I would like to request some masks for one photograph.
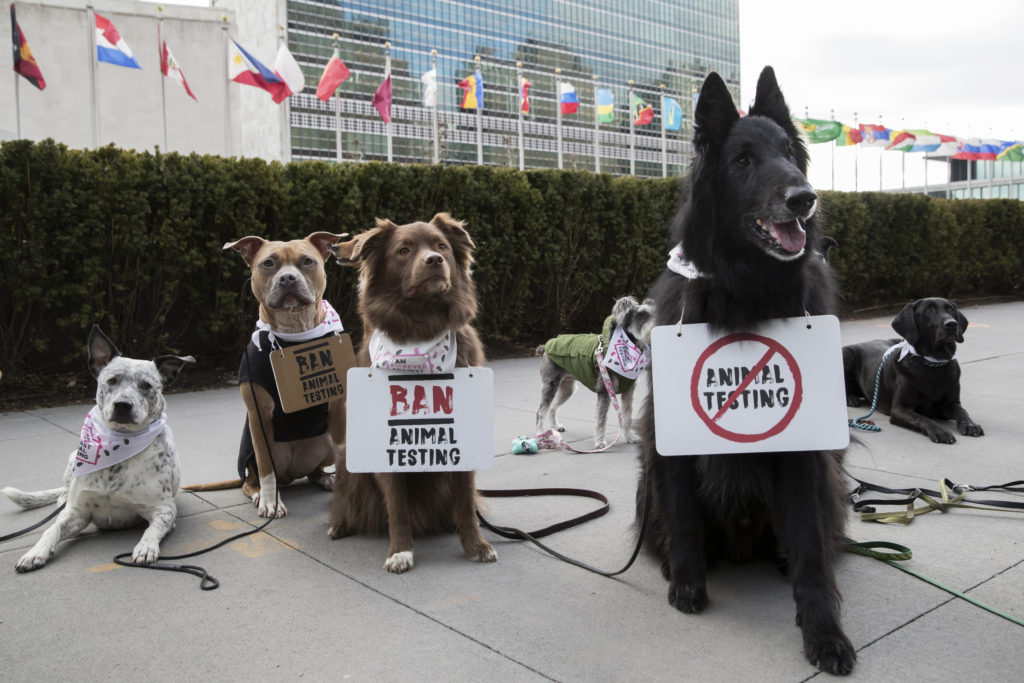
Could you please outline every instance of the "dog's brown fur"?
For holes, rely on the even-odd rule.
[[[385,220],[378,220],[375,228],[335,247],[340,262],[360,267],[359,310],[363,325],[363,342],[356,356],[359,366],[370,366],[368,342],[377,328],[397,342],[434,338],[449,328],[456,330],[457,367],[481,366],[485,360],[483,346],[475,329],[470,324],[477,311],[476,289],[471,274],[473,241],[460,222],[441,212],[428,223],[418,222],[400,226]],[[330,537],[338,538],[355,533],[389,533],[390,541],[385,568],[397,574],[412,568],[412,536],[457,530],[466,555],[471,561],[488,562],[497,560],[493,547],[482,537],[476,515],[478,504],[474,472],[356,474],[347,472],[344,447],[338,455],[334,493],[330,508]]]

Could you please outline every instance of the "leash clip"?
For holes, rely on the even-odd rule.
[[[954,492],[958,493],[962,493],[976,491],[976,488],[971,485],[967,484],[953,484],[952,488]]]

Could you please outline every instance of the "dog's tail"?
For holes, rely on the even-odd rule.
[[[242,479],[234,479],[224,481],[190,485],[180,487],[182,491],[208,491],[232,489],[242,487]]]
[[[64,487],[41,491],[32,492],[28,492],[12,487],[4,487],[0,492],[20,507],[26,509],[31,509],[40,507],[58,502],[61,498],[66,496],[67,491]]]

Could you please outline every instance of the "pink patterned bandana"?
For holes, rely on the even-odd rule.
[[[143,430],[136,432],[123,431],[111,429],[101,420],[98,406],[94,406],[85,418],[72,472],[73,479],[123,462],[145,450],[165,429],[170,439],[171,433],[164,414]]]

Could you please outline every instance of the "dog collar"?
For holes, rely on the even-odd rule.
[[[260,336],[262,332],[268,332],[270,343],[272,347],[278,339],[290,343],[297,343],[314,340],[332,333],[338,334],[344,330],[340,317],[327,300],[322,299],[321,304],[324,314],[324,318],[322,322],[309,330],[297,333],[288,333],[276,331],[267,323],[261,319],[257,320],[256,329],[252,335],[252,343],[262,351]]]
[[[112,429],[102,421],[98,405],[94,406],[86,416],[81,432],[80,439],[71,476],[75,478],[121,463],[140,453],[151,445],[156,438],[166,430],[169,437],[171,433],[166,421],[166,415],[162,414],[145,429],[137,432],[124,431]]]
[[[448,329],[434,339],[425,341],[412,341],[398,345],[379,329],[373,332],[369,344],[371,366],[393,371],[421,374],[432,374],[449,372],[455,368],[457,346],[454,330]]]
[[[617,325],[609,341],[607,351],[601,364],[627,379],[635,380],[648,365],[650,355],[647,347],[640,347],[631,340],[619,324]]]
[[[952,361],[957,359],[956,351],[950,359],[938,359],[918,353],[914,347],[906,340],[902,340],[891,348],[900,351],[896,362],[902,362],[908,356],[918,356],[931,365],[940,366],[945,365]]]
[[[682,244],[680,241],[669,253],[669,258],[667,262],[668,269],[688,279],[693,280],[703,278],[710,278],[710,275],[702,272],[690,261],[686,259],[683,251]]]

